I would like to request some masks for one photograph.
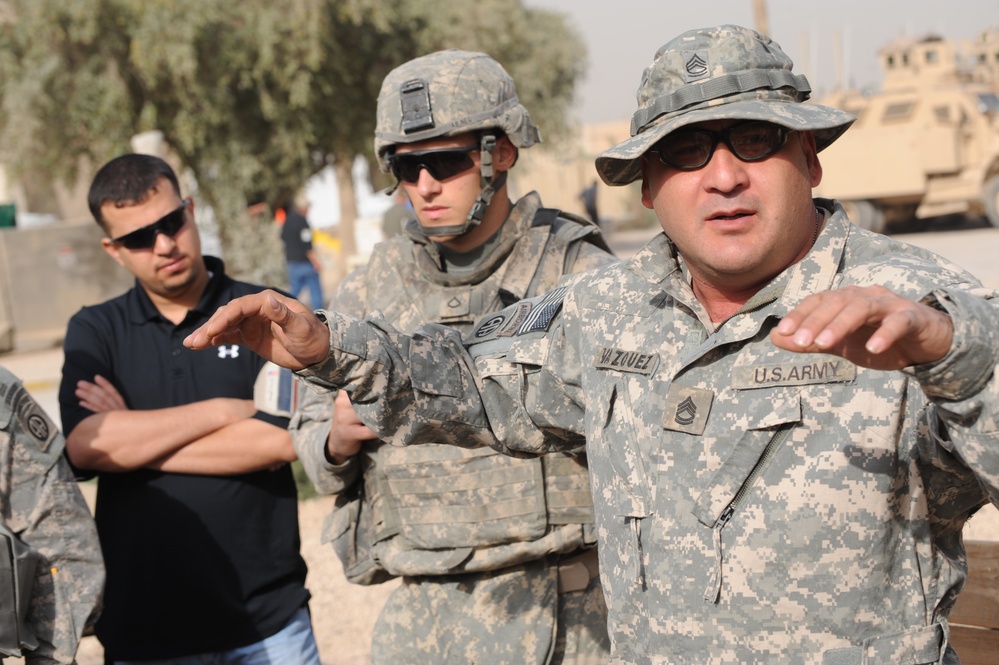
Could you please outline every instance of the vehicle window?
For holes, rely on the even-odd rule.
[[[994,116],[999,115],[999,96],[994,93],[978,93],[978,107],[980,112],[986,115]]]
[[[887,105],[882,117],[882,121],[887,122],[903,120],[909,117],[915,104],[913,101],[907,101],[903,102],[898,102]]]

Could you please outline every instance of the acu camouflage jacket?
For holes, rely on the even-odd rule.
[[[853,227],[838,204],[817,199],[829,218],[813,249],[715,330],[695,298],[671,243],[662,234],[630,260],[581,277],[560,294],[510,309],[482,323],[466,342],[442,327],[426,326],[403,338],[378,321],[357,322],[330,312],[331,351],[326,361],[301,372],[317,385],[355,388],[360,414],[385,439],[412,444],[427,440],[486,445],[518,454],[575,448],[585,436],[596,515],[602,583],[608,601],[613,663],[807,663],[816,665],[941,663],[948,629],[946,617],[966,577],[961,531],[968,517],[987,501],[999,502],[999,300],[956,266],[926,251]],[[947,310],[956,333],[950,353],[938,363],[891,372],[862,369],[832,356],[791,354],[772,346],[767,334],[788,311],[812,292],[849,285],[879,284]]]
[[[102,594],[105,572],[95,524],[63,453],[66,440],[14,375],[0,366],[0,615],[0,656],[24,656],[26,663],[74,663],[79,639],[88,623],[96,621]]]
[[[306,390],[289,429],[303,465],[320,492],[339,494],[338,502],[325,527],[324,539],[331,540],[349,579],[356,583],[377,583],[388,575],[441,575],[500,569],[558,552],[569,552],[595,545],[594,519],[584,455],[560,454],[538,459],[514,459],[487,448],[469,450],[448,445],[427,445],[409,449],[378,442],[365,444],[360,454],[342,465],[333,465],[324,454],[332,416],[331,397]],[[604,266],[616,259],[606,251],[596,225],[542,208],[537,193],[530,193],[516,203],[489,252],[470,271],[454,274],[443,271],[433,245],[413,229],[377,245],[367,265],[351,274],[339,288],[330,308],[360,318],[374,311],[401,331],[410,331],[424,322],[441,323],[467,334],[479,317],[506,304],[550,290],[564,274]]]

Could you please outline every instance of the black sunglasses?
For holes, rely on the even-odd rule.
[[[679,130],[668,135],[653,146],[651,150],[655,152],[663,164],[682,170],[697,170],[708,164],[719,142],[724,142],[736,157],[745,162],[752,162],[764,160],[777,152],[784,146],[791,131],[785,127],[768,122],[753,121],[732,126],[718,132],[697,128]]]
[[[435,180],[442,181],[471,169],[474,165],[474,161],[469,153],[479,148],[477,144],[463,147],[418,151],[389,155],[388,162],[392,173],[398,180],[412,184],[418,181],[421,169],[426,169]]]
[[[155,245],[157,234],[162,233],[169,237],[174,237],[186,223],[186,211],[191,199],[185,199],[178,208],[165,215],[155,222],[113,239],[109,241],[120,245],[130,250],[149,249]]]

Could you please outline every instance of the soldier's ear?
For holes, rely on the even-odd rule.
[[[817,153],[818,152],[813,132],[809,131],[800,133],[801,145],[810,182],[811,187],[816,187],[821,181],[823,171]]]
[[[641,201],[644,207],[654,211],[654,198],[652,194],[649,179],[649,169],[648,158],[645,154],[639,159],[642,180],[641,191]]]
[[[493,163],[496,170],[506,171],[512,168],[515,164],[519,156],[519,151],[505,135],[497,140],[493,153]]]

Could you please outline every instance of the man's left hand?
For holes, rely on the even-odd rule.
[[[874,369],[891,370],[938,361],[949,352],[953,339],[953,323],[947,314],[924,304],[903,298],[880,286],[861,287],[852,286],[810,295],[787,315],[770,334],[771,341],[780,348],[801,353],[825,353],[840,356],[858,365]]]

